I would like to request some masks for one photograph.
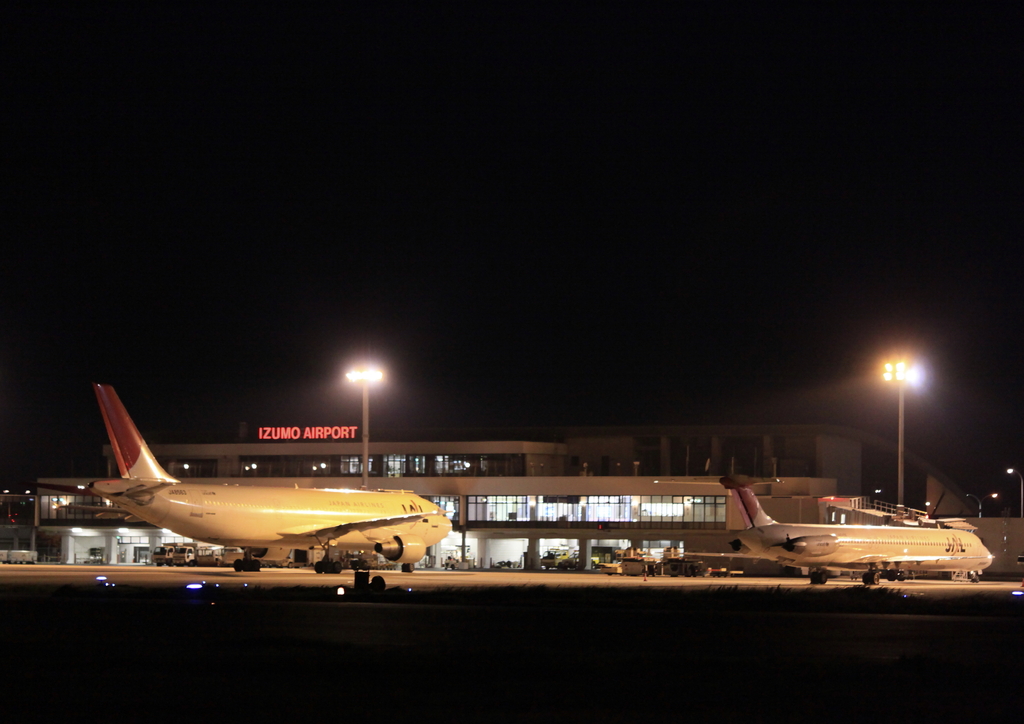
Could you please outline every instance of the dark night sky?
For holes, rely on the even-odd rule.
[[[896,395],[877,378],[883,358],[901,349],[926,363],[931,383],[907,398],[907,444],[974,493],[1017,489],[1004,468],[1024,464],[1021,249],[1023,12],[1010,3],[406,4],[80,4],[10,3],[0,10],[0,143],[5,247],[0,288],[0,473],[5,485],[75,471],[72,459],[95,457],[106,439],[88,382],[113,382],[142,430],[234,429],[237,424],[358,423],[359,392],[339,381],[349,362],[369,357],[387,368],[389,380],[374,393],[373,423],[389,427],[718,422],[833,423],[896,438]]]

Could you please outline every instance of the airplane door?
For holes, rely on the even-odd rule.
[[[188,490],[189,502],[189,515],[193,518],[202,518],[204,513],[204,500],[200,490],[190,489]]]

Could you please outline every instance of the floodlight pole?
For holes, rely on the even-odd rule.
[[[897,382],[899,398],[899,420],[898,443],[898,505],[901,509],[904,505],[904,391],[905,383],[901,380]]]
[[[369,381],[364,379],[361,384],[363,388],[362,395],[362,489],[368,489],[369,451]]]
[[[905,363],[901,361],[894,364],[890,363],[885,364],[884,368],[883,379],[888,382],[895,382],[898,388],[899,402],[898,462],[898,504],[899,514],[902,514],[904,505],[904,389],[908,371]]]
[[[348,380],[361,384],[363,388],[362,453],[362,489],[368,489],[369,455],[369,386],[370,380],[381,380],[383,375],[381,371],[353,371],[346,374]]]

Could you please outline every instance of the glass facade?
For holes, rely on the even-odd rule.
[[[15,526],[34,525],[35,497],[16,495],[0,495],[0,509],[3,513],[3,525]]]
[[[529,496],[495,495],[488,496],[467,496],[467,502],[468,522],[471,527],[481,523],[497,523],[501,527],[524,527],[530,524]]]
[[[632,496],[510,496],[490,495],[486,496],[467,496],[468,523],[470,527],[559,527],[604,528],[726,529],[726,496],[652,495]]]
[[[117,513],[124,511],[111,503],[92,495],[67,495],[40,495],[40,521],[44,526],[47,522],[60,521],[87,521],[99,523],[124,525],[124,516]],[[102,508],[108,508],[111,513],[104,513]],[[102,515],[111,517],[98,518]]]
[[[376,454],[370,456],[370,477],[385,477],[448,477],[455,476],[478,477],[523,476],[524,458],[523,454],[445,455]],[[362,459],[360,455],[279,455],[275,456],[239,456],[240,476],[247,477],[362,476]],[[216,460],[186,462],[182,461],[165,462],[165,469],[176,477],[217,477]]]
[[[301,456],[239,456],[241,477],[327,477],[362,476],[362,457],[357,455],[315,455]],[[370,456],[370,476],[378,476],[381,464],[381,456]]]
[[[475,454],[473,455],[438,455],[426,456],[427,475],[440,477],[455,476],[482,477],[523,476],[524,472],[524,456],[520,454]]]

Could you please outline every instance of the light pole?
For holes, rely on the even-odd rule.
[[[910,368],[904,361],[893,363],[885,363],[884,368],[883,379],[888,382],[895,382],[897,386],[899,395],[899,422],[898,445],[898,505],[901,509],[904,505],[904,389],[907,382],[917,384],[923,378],[920,368]]]
[[[362,440],[363,444],[362,457],[362,489],[368,489],[369,453],[369,382],[382,380],[382,371],[376,370],[349,371],[345,376],[351,381],[361,384],[363,389],[362,398],[363,405],[362,426]]]
[[[982,516],[982,500],[990,497],[994,499],[998,499],[998,493],[993,493],[985,496],[984,495],[982,499],[975,495],[967,493],[966,495],[973,498],[977,501],[979,510],[978,513],[978,517],[981,518]]]
[[[906,366],[904,362],[899,362],[894,365],[886,362],[883,377],[885,381],[896,381],[898,389],[899,399],[898,455],[898,505],[901,509],[904,504],[904,391],[906,372]]]

